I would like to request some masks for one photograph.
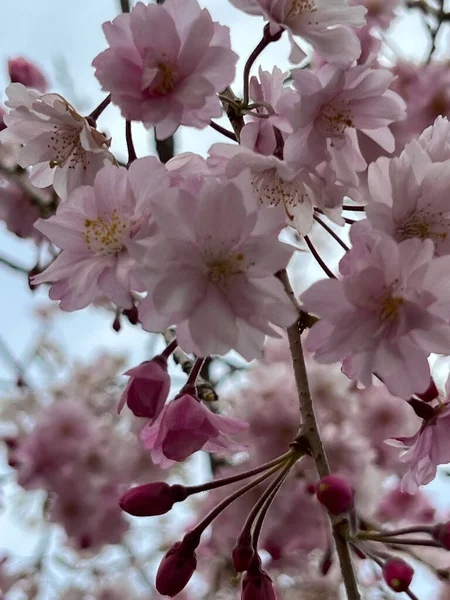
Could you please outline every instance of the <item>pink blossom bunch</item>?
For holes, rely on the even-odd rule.
[[[119,106],[124,117],[130,120],[142,121],[147,128],[155,126],[158,139],[164,139],[173,134],[181,124],[203,129],[211,118],[220,116],[222,111],[217,95],[234,79],[237,56],[231,49],[228,29],[213,21],[208,11],[200,8],[196,0],[168,0],[163,6],[145,5],[141,2],[137,3],[129,14],[120,15],[112,22],[104,24],[103,29],[110,47],[92,61],[103,90],[111,92],[112,101]]]

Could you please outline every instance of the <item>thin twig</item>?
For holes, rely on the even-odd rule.
[[[327,275],[329,277],[333,279],[337,278],[336,277],[322,259],[311,241],[308,236],[304,235],[304,239],[307,245],[313,256],[316,260],[322,269]]]
[[[314,220],[322,226],[345,251],[349,251],[349,248],[337,234],[323,221],[315,214],[313,216]]]
[[[237,142],[237,139],[235,134],[220,125],[216,123],[211,120],[209,124],[211,128],[225,136],[233,141]]]
[[[88,118],[90,118],[95,123],[98,118],[111,102],[111,94],[109,94],[90,114]]]
[[[0,264],[2,264],[14,270],[24,273],[28,275],[30,270],[30,269],[27,268],[17,264],[5,257],[0,256]]]
[[[126,120],[125,125],[125,130],[126,140],[128,152],[128,160],[127,167],[129,167],[132,162],[138,158],[136,154],[132,137],[131,124],[130,120]]]
[[[309,387],[300,333],[303,325],[300,317],[287,331],[295,378],[302,422],[301,435],[305,437],[309,443],[317,470],[320,477],[328,475],[330,470],[327,458],[316,420],[313,403]],[[335,543],[348,600],[361,600],[351,558],[349,546],[337,527],[333,525],[333,535]],[[287,278],[285,289],[289,296],[293,293],[289,280]]]
[[[123,13],[129,13],[130,11],[130,5],[129,0],[120,0],[120,4],[121,10]]]

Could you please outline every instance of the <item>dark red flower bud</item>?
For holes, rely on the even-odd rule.
[[[450,521],[444,523],[440,523],[433,527],[433,531],[432,534],[435,540],[441,544],[445,549],[450,550]]]
[[[170,485],[165,482],[154,482],[130,488],[121,498],[119,502],[121,509],[134,516],[154,516],[164,514],[170,511],[175,503],[183,501],[188,497],[188,491],[183,485]]]
[[[232,552],[232,558],[234,567],[236,572],[242,572],[247,570],[252,559],[254,554],[253,548],[251,544],[251,535],[239,537],[239,538]]]
[[[136,306],[134,306],[130,309],[124,309],[123,311],[123,315],[127,318],[130,323],[130,324],[135,325],[139,323],[139,321],[138,310]]]
[[[317,487],[316,495],[320,503],[325,506],[330,513],[334,515],[338,515],[347,512],[353,508],[354,498],[354,491],[350,484],[343,478],[333,475],[328,475],[321,479]]]
[[[29,88],[33,88],[45,93],[47,87],[47,82],[45,77],[38,67],[24,58],[20,57],[8,60],[8,71],[12,83],[20,83]]]
[[[332,550],[331,548],[327,548],[324,554],[320,563],[320,570],[323,576],[327,575],[333,563],[332,558]]]
[[[276,592],[275,591],[272,580],[266,571],[261,568],[261,561],[258,555],[254,555],[247,572],[243,580],[241,600],[277,600]]]
[[[403,592],[408,589],[413,577],[414,571],[412,567],[405,561],[399,558],[393,558],[388,560],[387,560],[383,567],[383,577],[388,586],[396,592]]]
[[[188,583],[196,569],[197,561],[195,550],[199,541],[199,537],[193,542],[189,537],[189,533],[183,540],[174,544],[168,551],[161,562],[156,577],[156,588],[159,593],[163,595],[172,597],[181,592]]]
[[[154,419],[158,416],[162,409],[168,396],[170,389],[170,377],[167,370],[167,359],[162,356],[156,356],[150,361],[145,361],[138,366],[128,370],[125,374],[131,377],[122,395],[118,408],[119,414],[126,403],[135,416]]]
[[[413,409],[417,416],[425,421],[429,421],[435,417],[436,413],[433,407],[423,401],[412,398],[408,402]]]
[[[430,384],[426,391],[420,394],[416,394],[416,396],[425,402],[430,402],[437,398],[439,396],[439,392],[435,383],[433,379],[431,377],[430,382]]]

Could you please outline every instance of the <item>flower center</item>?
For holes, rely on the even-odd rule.
[[[123,222],[118,214],[115,208],[111,214],[106,216],[106,218],[99,217],[93,220],[85,219],[85,240],[89,249],[96,253],[106,255],[118,255],[124,248],[123,238],[129,234],[130,224]]]
[[[291,0],[290,5],[288,3],[288,8],[285,19],[297,16],[301,13],[306,12],[312,12],[316,11],[315,4],[314,0]]]
[[[236,255],[223,258],[214,258],[207,261],[206,265],[210,282],[223,286],[228,278],[232,276],[244,273],[245,269],[243,263],[245,256],[241,253],[236,254]]]
[[[397,233],[402,239],[417,238],[424,240],[430,238],[436,240],[444,240],[447,236],[447,232],[439,232],[434,229],[438,224],[438,222],[434,222],[430,215],[422,214],[414,214],[408,221],[401,226],[397,228]]]
[[[177,76],[176,67],[167,63],[161,62],[157,65],[159,73],[157,78],[155,82],[156,84],[151,91],[155,94],[160,96],[164,96],[172,92],[175,86],[177,80]]]
[[[317,123],[328,137],[342,137],[345,131],[349,127],[353,127],[352,113],[349,107],[342,104],[339,107],[330,103],[323,106],[317,120]]]
[[[292,215],[292,210],[304,203],[309,197],[304,188],[296,182],[291,182],[284,180],[279,176],[278,172],[275,168],[257,173],[252,180],[252,186],[257,198],[261,205],[266,206],[279,206],[281,202],[288,218],[292,221],[296,218]]]
[[[80,137],[80,130],[75,128],[67,129],[62,129],[55,125],[54,124],[50,143],[46,146],[54,151],[54,158],[49,161],[50,168],[61,167],[69,160],[69,169],[73,161],[77,162],[84,159],[85,151],[81,146]]]
[[[380,317],[382,322],[386,324],[396,320],[399,314],[400,307],[404,301],[402,297],[391,296],[387,296],[382,302],[381,313]]]

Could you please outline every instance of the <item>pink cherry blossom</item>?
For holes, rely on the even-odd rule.
[[[395,145],[393,136],[387,125],[404,117],[404,104],[400,97],[388,89],[393,77],[392,73],[383,69],[370,69],[362,64],[343,71],[332,65],[325,65],[316,74],[308,70],[296,69],[292,74],[295,86],[300,96],[300,102],[291,117],[294,133],[287,138],[284,150],[285,161],[298,167],[308,165],[315,166],[326,160],[331,160],[338,179],[342,181],[352,181],[356,184],[355,172],[363,171],[367,165],[358,146],[358,135],[364,134],[373,140],[387,152],[393,152]]]
[[[321,318],[320,322],[314,325],[307,340],[307,348],[315,353],[315,359],[323,363],[331,363],[345,358],[344,371],[347,376],[360,381],[367,386],[371,385],[373,372],[379,376],[394,395],[408,398],[414,393],[424,392],[429,387],[430,373],[427,357],[430,352],[450,352],[450,335],[448,301],[448,294],[441,276],[450,266],[450,257],[444,256],[433,260],[434,249],[431,240],[408,239],[397,245],[389,236],[381,235],[366,261],[362,261],[359,270],[348,275],[341,280],[318,281],[300,297],[305,307]]]
[[[281,133],[287,134],[292,132],[292,127],[289,122],[289,116],[292,109],[299,100],[298,94],[291,87],[283,85],[288,75],[275,66],[271,73],[264,71],[259,67],[259,79],[253,76],[250,80],[250,98],[253,103],[264,103],[264,106],[258,107],[255,111],[265,114],[269,118],[260,118],[248,115],[248,121],[243,127],[240,134],[240,143],[257,152],[267,155],[273,154],[277,147],[275,128]],[[269,113],[267,107],[271,107]]]
[[[148,5],[138,2],[128,14],[119,15],[114,21],[105,23],[103,29],[110,47],[94,59],[93,65],[103,90],[111,92],[112,101],[119,106],[124,117],[130,120],[142,121],[147,128],[155,126],[158,139],[163,139],[173,134],[181,124],[203,129],[211,118],[221,116],[222,110],[217,94],[225,89],[234,79],[237,55],[230,49],[229,29],[213,22],[207,9],[201,10],[196,0],[168,0],[162,6]]]
[[[366,9],[361,6],[349,7],[346,0],[230,0],[233,5],[251,15],[261,15],[270,21],[272,34],[281,28],[287,30],[289,35],[292,49],[290,57],[291,62],[299,62],[305,58],[306,54],[294,41],[293,35],[298,35],[311,44],[316,51],[328,61],[343,64],[349,64],[360,55],[360,47],[357,37],[350,27],[359,27],[364,25]]]
[[[438,465],[450,463],[450,445],[448,433],[450,422],[450,405],[448,401],[450,394],[450,377],[446,384],[447,403],[439,404],[435,409],[435,416],[424,422],[422,426],[412,437],[396,437],[386,442],[390,445],[401,448],[405,451],[400,456],[401,461],[406,463],[407,469],[401,480],[401,492],[415,493],[420,486],[431,482],[436,475]]]
[[[221,452],[242,449],[242,446],[232,441],[228,436],[244,430],[248,427],[245,422],[235,418],[222,415],[216,415],[210,411],[195,397],[188,393],[182,393],[172,401],[168,403],[155,421],[144,428],[140,434],[145,448],[152,450],[152,458],[154,462],[164,468],[168,467],[176,462],[181,462],[197,451],[202,449],[209,452]]]
[[[22,57],[8,60],[8,72],[12,83],[19,83],[29,88],[35,89],[43,93],[47,91],[47,80],[39,68],[34,64]]]
[[[369,167],[368,179],[369,191],[375,202],[370,202],[366,209],[367,216],[373,227],[390,235],[398,242],[410,238],[429,239],[434,243],[436,256],[450,254],[450,207],[448,203],[448,190],[450,186],[450,161],[432,163],[428,154],[416,140],[406,146],[400,157],[391,159],[381,158]]]
[[[13,83],[7,88],[8,100],[5,104],[12,110],[3,117],[7,127],[0,135],[0,141],[11,141],[23,144],[18,160],[20,167],[31,167],[30,182],[37,187],[44,188],[53,185],[58,195],[64,200],[72,190],[82,185],[91,185],[99,169],[109,162],[116,162],[109,150],[110,141],[84,118],[59,94],[47,94],[42,96],[18,83]]]
[[[0,219],[4,221],[9,231],[22,238],[31,238],[37,241],[42,238],[41,234],[34,228],[34,224],[40,215],[39,207],[32,200],[28,194],[15,183],[6,178],[0,177]],[[49,205],[51,201],[51,193],[47,197]],[[44,199],[47,194],[43,194]]]
[[[450,159],[450,123],[447,117],[438,116],[433,124],[422,132],[418,139],[418,141],[430,157],[432,162],[442,162]]]
[[[64,310],[71,311],[86,307],[97,298],[105,296],[122,308],[131,308],[133,304],[130,291],[143,289],[133,273],[134,261],[127,250],[130,240],[150,238],[154,233],[150,218],[152,201],[164,193],[169,187],[168,176],[162,164],[153,156],[134,161],[129,170],[109,165],[99,171],[93,186],[84,186],[72,192],[67,202],[60,204],[55,215],[47,220],[39,219],[35,227],[63,251],[43,273],[32,278],[32,284],[51,282],[50,297],[55,300],[60,300],[60,307]]]
[[[219,165],[223,165],[226,177],[231,178],[235,177],[244,171],[248,171],[250,176],[257,203],[264,207],[272,206],[279,207],[288,225],[292,226],[302,235],[306,235],[310,232],[313,222],[313,207],[311,186],[308,187],[309,177],[306,171],[296,171],[284,162],[273,156],[265,156],[241,146],[217,143],[210,148],[211,163],[215,165],[215,171],[219,172]]]
[[[173,191],[175,195],[163,203],[154,204],[154,216],[162,234],[161,239],[146,252],[136,243],[135,255],[140,264],[139,274],[149,293],[147,297],[140,305],[140,316],[145,329],[158,332],[170,325],[177,324],[177,340],[184,350],[202,356],[214,353],[222,354],[233,348],[249,359],[260,355],[265,336],[279,336],[269,323],[287,327],[295,320],[296,314],[280,282],[274,277],[274,273],[287,266],[293,249],[278,241],[278,235],[284,224],[283,215],[272,208],[257,209],[251,195],[243,192],[236,182],[221,182],[214,178],[206,179],[196,199],[185,191]]]

